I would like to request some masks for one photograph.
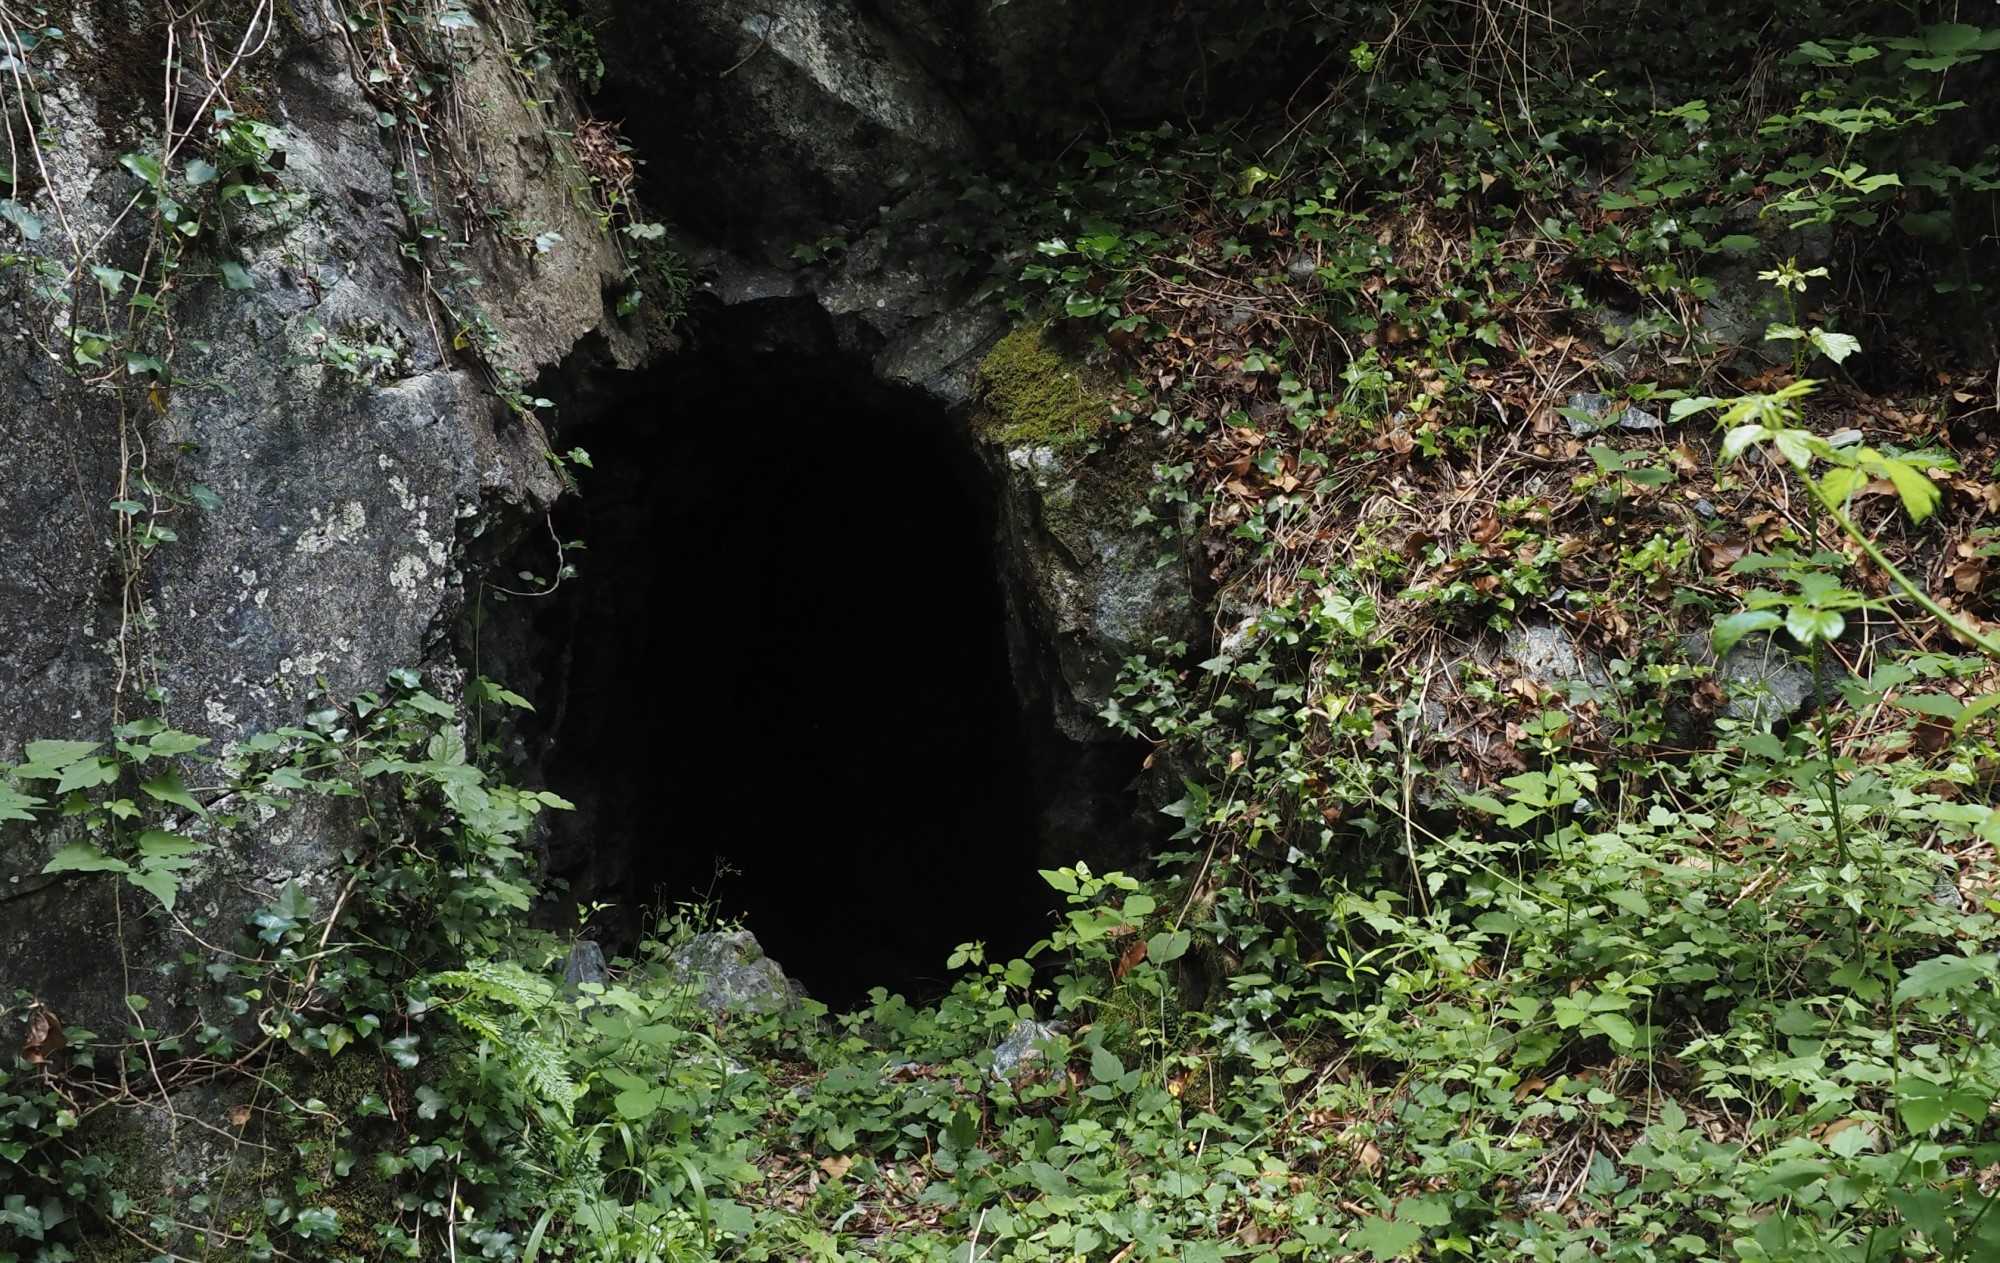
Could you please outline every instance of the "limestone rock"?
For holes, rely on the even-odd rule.
[[[752,933],[740,930],[699,933],[676,949],[669,959],[678,983],[694,987],[694,1000],[704,1011],[717,1015],[738,1011],[765,1014],[778,1012],[793,1006],[806,997],[802,988],[786,976],[779,964],[768,957]]]
[[[997,1079],[1008,1080],[1031,1070],[1034,1063],[1047,1060],[1040,1045],[1063,1038],[1059,1025],[1022,1018],[1015,1022],[999,1045],[995,1046],[991,1073]]]
[[[0,758],[14,758],[28,739],[101,737],[114,706],[128,717],[161,709],[167,722],[220,745],[299,720],[319,682],[338,698],[380,686],[392,667],[431,667],[433,690],[452,693],[458,672],[449,638],[462,610],[464,565],[547,507],[560,492],[539,426],[496,397],[495,376],[527,381],[587,339],[615,362],[643,355],[642,338],[606,306],[626,263],[590,205],[572,192],[576,160],[559,125],[568,107],[557,84],[529,84],[507,57],[508,33],[531,21],[519,0],[480,5],[477,25],[453,34],[459,86],[482,106],[438,146],[484,176],[456,271],[426,275],[404,253],[419,232],[402,151],[356,72],[338,5],[309,0],[290,5],[231,93],[255,112],[282,161],[258,205],[231,209],[226,226],[185,257],[169,300],[175,348],[170,389],[126,388],[124,400],[82,381],[50,335],[66,318],[23,266],[0,274],[0,474],[0,531],[21,563],[22,582],[0,585]],[[152,73],[119,63],[157,35],[158,12],[115,4],[94,10],[37,53],[48,80],[38,106],[44,178],[21,194],[25,210],[64,228],[26,239],[16,224],[0,228],[4,248],[68,269],[72,241],[94,242],[87,263],[144,272],[148,216],[132,207],[142,187],[119,158],[158,150],[161,103],[133,93]],[[7,986],[31,989],[72,1020],[118,1030],[125,991],[105,878],[37,877],[52,843],[30,830],[0,828],[0,946]],[[323,897],[348,826],[315,804],[228,841],[183,888],[183,898],[208,925],[231,926],[290,881]],[[151,550],[129,600],[114,552],[112,499],[152,485],[173,538]],[[470,357],[465,330],[448,324],[435,295],[456,285],[459,319],[485,322],[483,364]],[[156,995],[179,994],[183,971],[134,971]],[[144,922],[127,915],[125,955],[148,961]],[[533,225],[546,251],[489,226]]]

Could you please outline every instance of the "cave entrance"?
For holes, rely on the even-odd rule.
[[[1049,893],[1036,874],[1037,826],[1021,713],[1008,667],[1003,600],[995,567],[993,489],[970,444],[934,403],[878,385],[848,360],[728,346],[687,350],[659,369],[620,378],[617,397],[594,402],[592,420],[563,435],[592,456],[556,526],[587,546],[572,558],[579,571],[535,616],[548,744],[547,783],[579,806],[552,822],[551,868],[578,896],[658,911],[699,902],[754,932],[769,954],[821,1001],[845,1008],[879,985],[915,997],[941,991],[951,948],[978,939],[1006,958],[1045,933]]]

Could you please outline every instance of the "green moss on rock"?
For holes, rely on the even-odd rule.
[[[1027,326],[1003,337],[980,364],[978,377],[985,414],[981,429],[983,436],[1006,446],[1037,445],[1064,447],[1081,443],[1097,432],[1110,417],[1112,385],[1106,376],[1052,346],[1045,326]]]

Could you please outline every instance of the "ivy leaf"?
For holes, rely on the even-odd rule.
[[[143,868],[164,870],[182,870],[194,866],[194,856],[210,850],[211,846],[163,830],[153,829],[140,834],[138,846]]]
[[[62,847],[41,869],[42,874],[69,872],[130,872],[132,867],[123,860],[107,855],[99,848],[89,842],[75,842]]]
[[[78,789],[88,788],[111,783],[118,777],[119,765],[114,759],[99,757],[71,763],[63,769],[55,791],[62,795]]]
[[[446,719],[453,719],[457,718],[455,708],[425,691],[417,690],[406,699],[407,704],[416,710]]]
[[[1746,636],[1755,632],[1770,630],[1780,625],[1782,620],[1775,612],[1767,610],[1737,612],[1717,621],[1712,636],[1714,651],[1718,657],[1726,656],[1734,646]]]
[[[126,880],[132,885],[153,895],[167,911],[172,912],[179,892],[179,878],[176,872],[150,867],[126,871]]]
[[[20,793],[4,784],[0,784],[0,821],[15,820],[31,821],[36,818],[29,809],[46,804],[44,799]]]
[[[30,212],[13,198],[0,198],[0,217],[13,225],[29,241],[39,240],[42,230],[42,222],[39,217]]]
[[[59,769],[96,751],[102,743],[91,742],[48,740],[29,741],[24,749],[30,764]],[[52,780],[54,774],[43,774]]]
[[[128,153],[119,158],[119,165],[150,185],[158,186],[163,180],[163,169],[158,159],[148,154]]]
[[[1191,944],[1191,934],[1181,931],[1163,932],[1151,936],[1147,941],[1147,959],[1158,965],[1163,965],[1184,956]]]
[[[177,730],[169,729],[153,735],[147,744],[153,755],[169,756],[190,753],[208,744],[209,739],[199,737]]]
[[[218,177],[217,167],[199,157],[189,159],[185,165],[185,174],[190,185],[198,187],[213,181]]]
[[[1372,1216],[1366,1216],[1360,1227],[1350,1234],[1346,1243],[1349,1248],[1365,1251],[1371,1257],[1377,1260],[1402,1258],[1422,1240],[1423,1228],[1418,1224]]]
[[[187,790],[176,772],[169,770],[139,785],[142,790],[155,799],[186,808],[205,818],[208,812]]]

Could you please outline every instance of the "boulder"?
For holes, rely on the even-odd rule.
[[[806,998],[803,988],[786,976],[779,964],[768,957],[754,935],[745,930],[704,932],[694,936],[675,949],[669,959],[677,984],[689,987],[696,1005],[716,1017],[735,1012],[766,1014],[782,1012]]]

